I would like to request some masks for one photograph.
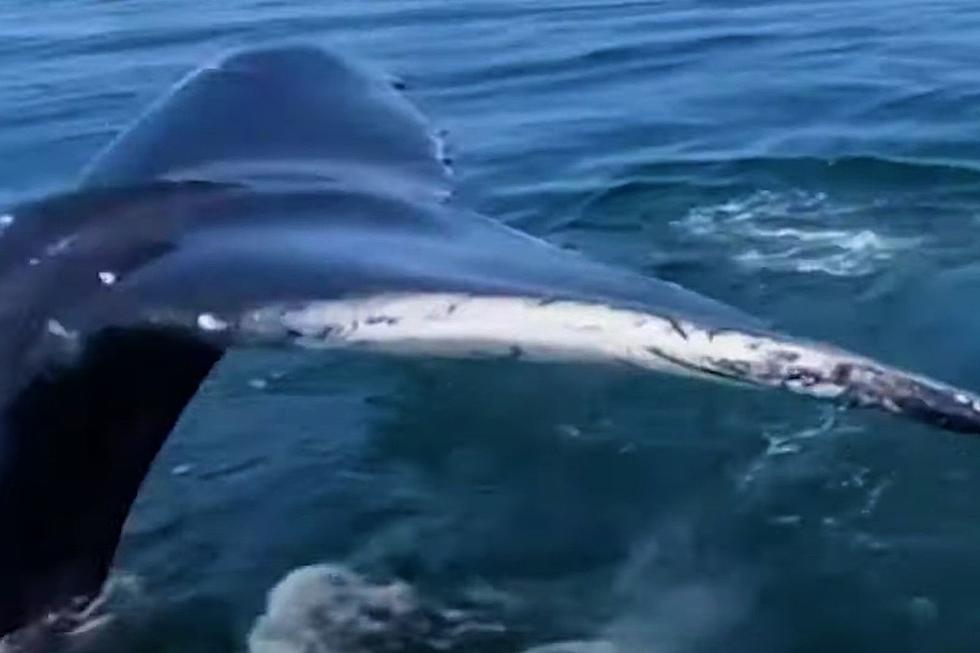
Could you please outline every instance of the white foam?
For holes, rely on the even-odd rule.
[[[823,417],[818,421],[802,427],[793,425],[781,425],[775,428],[763,428],[762,438],[766,441],[766,446],[748,465],[745,471],[737,481],[738,491],[745,493],[757,492],[764,494],[771,486],[775,480],[781,479],[786,469],[792,475],[798,466],[805,466],[809,461],[805,460],[807,456],[814,448],[818,448],[821,440],[831,440],[853,432],[853,427],[840,424],[835,410],[831,408],[824,412]]]
[[[373,653],[377,651],[401,651],[419,648],[444,650],[452,647],[465,646],[466,639],[482,632],[493,632],[493,625],[477,621],[463,611],[442,609],[421,597],[414,588],[401,581],[373,582],[340,565],[319,564],[294,570],[278,583],[269,594],[265,613],[257,619],[248,637],[248,653]]]
[[[266,612],[257,620],[248,638],[249,653],[344,653],[360,651],[358,640],[383,628],[384,624],[377,615],[391,614],[396,619],[417,610],[417,601],[409,587],[399,584],[373,586],[343,567],[331,565],[315,565],[294,570],[275,586],[268,596]]]
[[[898,254],[921,244],[922,238],[899,237],[880,233],[881,228],[868,226],[866,218],[862,223],[862,214],[868,207],[839,205],[823,193],[758,191],[747,196],[692,209],[685,217],[673,223],[674,227],[698,238],[725,244],[731,259],[744,267],[782,272],[819,273],[834,276],[863,276],[875,271]]]

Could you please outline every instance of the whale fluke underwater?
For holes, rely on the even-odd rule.
[[[615,365],[785,390],[850,406],[874,408],[951,431],[980,434],[980,396],[834,347],[781,334],[752,316],[673,284],[595,262],[457,206],[439,142],[424,118],[389,79],[317,47],[289,46],[235,52],[190,74],[91,161],[72,190],[0,211],[0,400],[0,637],[53,614],[84,609],[106,580],[125,519],[154,458],[203,379],[230,347],[352,348],[406,355],[469,357],[498,356],[530,361],[573,361]]]

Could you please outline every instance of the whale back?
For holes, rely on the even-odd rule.
[[[131,185],[153,180],[198,180],[303,184],[332,182],[438,195],[448,192],[450,175],[442,157],[440,142],[417,109],[398,92],[393,81],[367,71],[345,59],[318,48],[299,46],[252,50],[238,53],[193,72],[92,161],[81,177],[82,187]]]
[[[0,637],[47,614],[82,606],[99,592],[115,552],[126,516],[154,458],[185,406],[222,354],[222,343],[207,342],[186,329],[145,324],[120,328],[104,317],[137,310],[113,282],[181,248],[190,230],[204,222],[243,219],[242,193],[263,189],[276,193],[298,186],[322,189],[375,187],[427,202],[448,192],[449,179],[435,140],[420,114],[385,79],[365,73],[341,58],[316,48],[293,47],[239,52],[194,72],[139,118],[86,166],[76,191],[10,208],[0,222],[0,349],[5,364],[0,376]],[[92,329],[75,322],[95,314]]]

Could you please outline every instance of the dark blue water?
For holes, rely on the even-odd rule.
[[[584,367],[394,361],[364,356],[251,353],[228,357],[190,409],[156,465],[126,529],[113,594],[113,623],[77,637],[74,646],[93,651],[243,651],[255,652],[513,651],[560,640],[601,640],[623,653],[891,651],[974,651],[980,640],[980,443],[866,413],[841,413],[794,398]],[[462,203],[593,257],[666,278],[759,314],[796,333],[823,338],[980,390],[980,241],[980,6],[964,0],[677,2],[553,0],[228,1],[6,0],[0,8],[0,201],[33,197],[69,184],[89,157],[188,70],[229,48],[287,39],[333,46],[405,79],[410,97],[449,135]],[[289,586],[279,611],[256,628],[269,591],[292,569],[331,563],[348,594],[314,581],[305,593]]]

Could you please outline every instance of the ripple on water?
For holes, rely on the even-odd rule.
[[[865,206],[837,202],[824,192],[762,190],[718,203],[695,207],[682,218],[673,222],[673,226],[691,238],[725,245],[729,250],[727,256],[737,264],[751,269],[805,274],[816,273],[842,277],[864,276],[879,271],[902,252],[920,246],[926,237],[903,237],[887,234],[882,226],[871,226],[861,217]]]

